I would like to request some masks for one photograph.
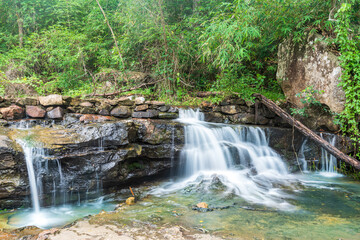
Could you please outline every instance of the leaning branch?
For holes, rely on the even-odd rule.
[[[332,145],[328,142],[323,139],[300,122],[292,117],[291,115],[286,112],[278,106],[272,101],[268,99],[264,96],[260,94],[254,94],[254,96],[258,98],[261,102],[276,114],[283,119],[288,123],[293,126],[303,134],[310,138],[326,150],[331,154],[337,158],[349,164],[358,170],[360,170],[360,162],[353,158],[345,154]]]

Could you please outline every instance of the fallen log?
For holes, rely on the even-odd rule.
[[[94,94],[86,95],[86,97],[94,96],[107,97],[117,95],[121,93],[127,92],[142,88],[143,87],[153,85],[157,83],[158,82],[160,82],[160,80],[158,81],[147,83],[143,83],[137,86],[126,89],[120,90],[115,92],[103,94]]]
[[[254,94],[254,96],[258,98],[261,102],[276,114],[303,134],[308,137],[314,141],[326,150],[335,157],[349,164],[358,170],[360,170],[360,162],[357,160],[345,154],[332,145],[328,142],[323,139],[318,135],[314,132],[308,128],[285,111],[274,103],[274,102],[268,99],[264,96],[260,94]]]

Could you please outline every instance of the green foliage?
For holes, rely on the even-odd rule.
[[[336,35],[336,42],[339,46],[341,54],[340,58],[342,70],[341,82],[340,84],[344,90],[346,98],[346,102],[344,111],[338,115],[338,123],[340,124],[342,131],[350,136],[354,143],[357,157],[360,157],[359,145],[360,141],[359,121],[360,113],[360,45],[359,28],[356,28],[352,25],[354,16],[359,16],[359,4],[343,3],[336,16],[338,23],[335,30]]]
[[[304,89],[299,93],[296,94],[296,97],[300,98],[301,103],[305,105],[303,108],[290,108],[292,116],[293,115],[297,115],[301,116],[306,117],[308,116],[307,111],[310,107],[320,107],[321,110],[328,111],[324,108],[322,108],[322,104],[315,97],[325,92],[316,89],[315,90],[313,86],[309,86]]]

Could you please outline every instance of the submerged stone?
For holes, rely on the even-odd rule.
[[[130,197],[126,200],[126,204],[129,205],[134,205],[135,203],[135,197]]]

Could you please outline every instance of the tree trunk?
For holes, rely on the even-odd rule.
[[[19,47],[22,48],[23,46],[23,38],[24,34],[23,29],[23,20],[18,13],[17,15],[16,13],[17,17],[18,28],[19,36]]]
[[[119,57],[124,68],[124,62],[119,48],[118,45],[115,35],[107,18],[105,13],[98,0],[96,0],[97,3],[103,15],[108,27],[110,30],[116,47],[118,51]]]
[[[360,170],[360,162],[353,158],[345,154],[332,145],[328,142],[323,139],[300,122],[292,117],[291,115],[286,112],[278,106],[272,101],[268,99],[264,96],[260,94],[254,94],[254,96],[258,98],[262,103],[284,120],[288,123],[293,126],[303,134],[308,137],[314,141],[326,150],[331,154],[337,158],[349,164],[358,170]]]

